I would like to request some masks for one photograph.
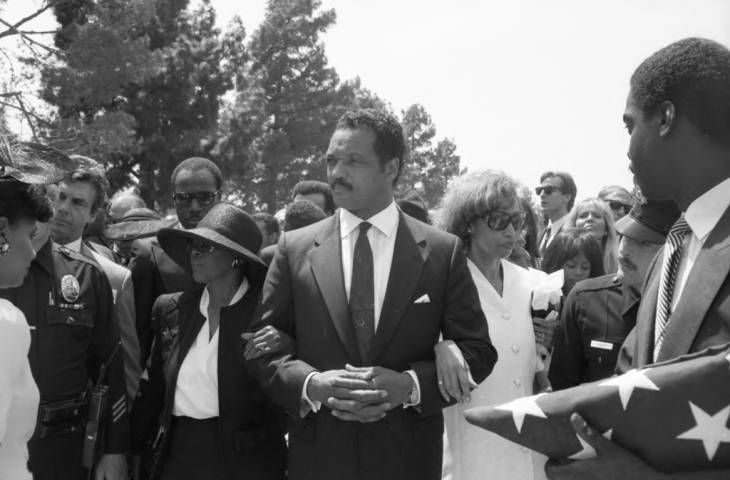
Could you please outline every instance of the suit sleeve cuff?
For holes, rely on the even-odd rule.
[[[410,395],[408,401],[403,404],[404,408],[412,407],[416,407],[420,404],[421,400],[421,393],[419,380],[415,370],[408,370],[404,372],[411,376],[414,383],[414,385]]]
[[[300,415],[303,419],[310,411],[317,413],[322,405],[320,401],[313,401],[308,397],[307,392],[307,388],[310,381],[312,377],[320,372],[315,371],[308,374],[306,378],[303,385],[301,397],[302,399],[302,405],[300,411]]]

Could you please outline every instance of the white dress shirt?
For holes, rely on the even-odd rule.
[[[387,289],[391,268],[399,219],[399,210],[393,200],[387,207],[365,221],[343,208],[339,209],[340,221],[341,251],[342,269],[346,294],[349,301],[352,278],[352,266],[355,246],[359,233],[359,227],[362,222],[366,221],[372,225],[368,230],[366,235],[370,244],[373,257],[374,303],[374,323],[376,331],[379,324],[379,319]],[[312,402],[306,394],[310,379],[318,372],[313,372],[307,376],[303,385],[302,398],[306,405],[300,413],[304,416],[309,410],[318,411],[321,406],[321,402]],[[415,370],[406,371],[412,378],[416,388],[416,396],[403,406],[417,406],[420,402],[420,386]]]
[[[684,289],[688,277],[705,241],[720,219],[730,205],[730,177],[703,194],[691,203],[683,215],[691,230],[691,234],[686,235],[684,242],[676,278],[671,310],[674,311]],[[662,260],[666,262],[666,249]]]
[[[173,410],[173,415],[201,419],[215,418],[219,416],[218,380],[218,351],[220,326],[215,332],[211,338],[208,312],[209,300],[209,294],[207,286],[201,296],[199,308],[205,320],[195,340],[183,361],[177,378]],[[245,277],[228,305],[232,305],[240,301],[249,289],[248,281]]]

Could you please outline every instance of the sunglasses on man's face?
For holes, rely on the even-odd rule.
[[[563,192],[562,191],[559,187],[557,187],[548,185],[546,186],[539,186],[535,188],[535,192],[539,197],[542,193],[544,191],[546,195],[550,195],[555,191]]]
[[[486,221],[490,229],[497,231],[503,231],[511,224],[514,230],[518,231],[522,229],[524,225],[526,217],[526,213],[523,211],[513,214],[502,211],[494,210],[496,211],[488,211],[479,216]]]
[[[180,206],[188,206],[195,200],[202,206],[208,206],[215,202],[220,190],[213,192],[195,192],[185,193],[179,192],[173,194],[173,199],[176,204]]]
[[[611,201],[612,200],[608,201],[608,203],[612,211],[617,211],[621,209],[625,213],[629,212],[632,208],[631,205],[626,204],[622,202],[616,201]]]
[[[191,253],[194,252],[200,254],[210,254],[215,251],[216,247],[215,245],[210,243],[199,240],[192,240],[188,242],[188,248]]]

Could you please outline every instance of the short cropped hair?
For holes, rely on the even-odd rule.
[[[384,111],[373,109],[357,109],[348,111],[341,116],[337,122],[336,129],[351,129],[367,128],[372,131],[375,137],[373,148],[382,165],[394,158],[399,158],[398,171],[394,180],[394,185],[400,176],[406,159],[406,145],[402,127],[394,116]]]
[[[655,114],[663,102],[668,101],[674,105],[678,114],[683,116],[711,140],[730,147],[730,49],[714,41],[700,38],[687,38],[666,46],[643,61],[634,72],[630,81],[632,99],[642,112],[650,114]]]
[[[470,227],[472,222],[487,211],[507,207],[520,202],[516,190],[517,184],[515,180],[501,171],[488,170],[483,172],[468,173],[460,176],[453,180],[447,189],[441,201],[440,207],[435,215],[434,224],[442,229],[459,237],[464,243],[466,249],[470,249],[471,243]]]
[[[321,194],[324,196],[325,202],[325,213],[332,214],[336,209],[334,201],[332,188],[328,183],[315,180],[304,180],[297,183],[292,190],[291,198],[292,200],[298,195]]]
[[[254,220],[263,224],[264,228],[263,235],[280,234],[280,229],[279,224],[275,217],[271,214],[264,212],[252,214]]]
[[[43,186],[30,185],[13,179],[0,179],[0,217],[5,217],[10,225],[14,225],[21,220],[48,222],[53,214],[51,206],[45,195],[45,190]]]
[[[317,222],[327,217],[324,211],[311,201],[305,200],[301,200],[288,205],[286,209],[283,230],[286,232],[307,226]]]
[[[590,265],[590,272],[589,277],[592,278],[605,274],[602,249],[598,240],[589,232],[572,228],[567,228],[561,230],[550,243],[546,249],[542,264],[543,271],[547,273],[551,273],[564,268],[564,264],[569,260],[583,252]]]
[[[552,177],[556,177],[561,179],[562,185],[561,189],[562,193],[571,195],[571,199],[568,204],[568,210],[572,209],[577,195],[577,187],[573,178],[569,173],[560,171],[546,171],[540,177],[540,182],[542,182],[546,179]]]
[[[215,180],[217,190],[221,190],[223,183],[222,174],[218,166],[210,160],[202,157],[191,157],[184,160],[177,165],[173,171],[171,177],[171,184],[174,190],[175,181],[178,174],[182,171],[189,171],[194,172],[200,170],[206,170],[211,173]]]

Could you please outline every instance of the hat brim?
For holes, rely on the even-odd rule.
[[[198,228],[187,230],[182,230],[174,228],[162,228],[157,234],[158,241],[165,252],[182,268],[187,272],[192,273],[188,244],[192,240],[202,240],[224,249],[247,263],[250,267],[251,276],[249,280],[257,286],[262,287],[268,267],[258,256],[244,247],[213,230],[206,228]]]
[[[619,234],[639,241],[643,241],[658,244],[663,244],[667,238],[660,233],[638,222],[629,215],[625,215],[615,223],[615,229]]]
[[[125,221],[110,225],[104,230],[104,236],[110,240],[121,241],[127,241],[156,235],[165,226],[162,220],[154,219],[147,220]]]
[[[15,145],[4,144],[4,152],[0,157],[0,178],[5,179],[10,178],[28,184],[53,184],[61,181],[76,171],[87,166],[87,162],[82,158],[72,158],[52,148],[42,144],[30,142],[21,142]]]

